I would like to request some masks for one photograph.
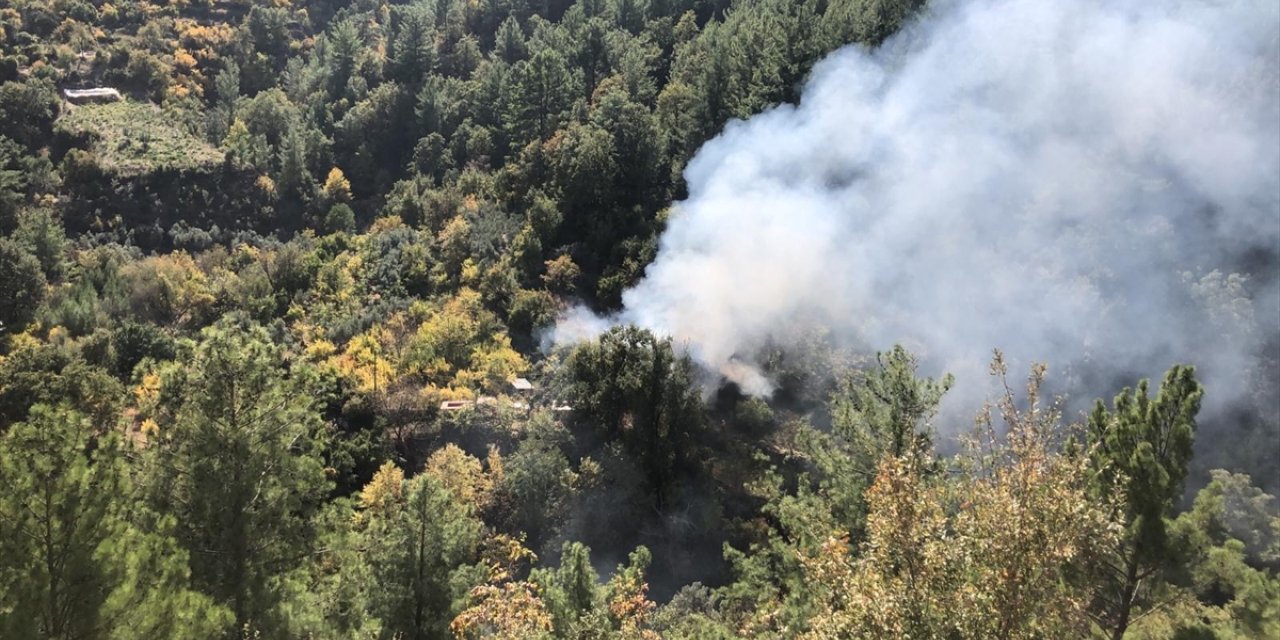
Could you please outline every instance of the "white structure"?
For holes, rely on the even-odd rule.
[[[66,100],[73,103],[104,102],[112,102],[124,99],[116,88],[92,88],[90,89],[64,89],[63,93]]]

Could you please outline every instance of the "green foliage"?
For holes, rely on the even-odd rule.
[[[896,345],[890,352],[877,354],[877,367],[869,372],[847,378],[832,399],[833,431],[852,445],[860,462],[867,467],[885,456],[921,458],[930,454],[933,438],[929,421],[935,414],[942,397],[955,381],[949,374],[940,381],[916,378],[917,361],[902,346]]]
[[[187,555],[169,535],[174,522],[137,506],[124,460],[124,444],[112,428],[95,428],[83,415],[68,409],[34,406],[27,421],[13,425],[0,439],[0,586],[0,633],[13,638],[209,638],[230,622],[230,612],[215,605],[209,597],[192,591],[188,585]]]
[[[339,201],[331,206],[325,216],[320,230],[326,233],[351,232],[355,230],[355,214],[349,205]]]
[[[20,211],[32,195],[52,190],[56,177],[48,157],[42,154],[32,154],[10,138],[0,135],[0,233],[10,233],[19,225]]]
[[[6,333],[20,332],[33,319],[40,304],[46,297],[46,278],[40,261],[19,243],[7,238],[0,238],[0,325]]]
[[[354,21],[347,19],[335,23],[328,31],[325,50],[327,67],[329,73],[327,85],[329,98],[333,100],[349,96],[352,88],[352,80],[358,78],[354,75],[357,71],[363,43],[359,30]]]
[[[307,563],[304,570],[291,574],[286,600],[282,605],[287,622],[287,636],[320,640],[372,640],[382,637],[383,623],[373,614],[371,599],[380,589],[365,555],[365,546],[353,517],[353,505],[350,499],[344,498],[328,503],[316,517],[314,523],[317,533],[315,561]]]
[[[1127,517],[1136,546],[1141,547],[1139,562],[1148,562],[1160,555],[1165,543],[1164,520],[1182,490],[1192,446],[1203,389],[1195,379],[1193,366],[1176,366],[1167,373],[1156,397],[1149,398],[1147,381],[1141,381],[1136,389],[1122,391],[1115,399],[1110,412],[1100,400],[1089,417],[1088,447],[1099,472],[1096,482],[1102,492],[1120,488],[1126,499]]]
[[[216,149],[179,127],[161,110],[150,104],[123,101],[107,104],[78,106],[56,122],[58,131],[75,139],[87,139],[95,160],[103,169],[121,175],[137,175],[163,169],[174,170],[208,170],[217,166],[223,159],[223,155]]]
[[[225,138],[236,118],[236,103],[240,96],[240,74],[238,65],[232,62],[216,75],[214,82],[216,102],[209,112],[207,130],[208,138],[215,142],[219,142]]]
[[[720,591],[728,611],[773,610],[777,625],[788,628],[806,628],[818,604],[800,560],[806,556],[818,556],[832,531],[841,531],[855,542],[866,536],[867,491],[875,479],[880,463],[887,458],[909,460],[919,474],[934,474],[931,420],[943,395],[953,382],[949,375],[940,380],[916,377],[917,361],[900,345],[891,350],[877,355],[875,367],[846,373],[828,402],[832,421],[830,432],[819,431],[801,424],[798,445],[816,469],[816,477],[800,476],[793,491],[786,490],[787,480],[774,469],[755,481],[754,492],[767,501],[762,509],[772,523],[764,539],[755,543],[745,552],[725,546],[737,580]]]
[[[1280,631],[1280,582],[1271,567],[1275,567],[1275,546],[1280,527],[1280,513],[1273,497],[1254,487],[1248,476],[1215,469],[1211,483],[1197,493],[1192,509],[1178,516],[1169,526],[1169,535],[1180,566],[1159,594],[1161,601],[1141,613],[1125,636],[1139,638],[1176,637],[1249,638],[1273,636]]]
[[[1280,562],[1280,507],[1275,497],[1254,486],[1249,476],[1218,469],[1211,472],[1212,480],[1196,494],[1192,508],[1178,516],[1176,523],[1179,528],[1190,526],[1206,537],[1209,543],[1220,545],[1231,539],[1242,541],[1248,563],[1257,566],[1273,566]]]
[[[728,623],[721,609],[722,603],[713,590],[699,583],[694,583],[683,588],[666,604],[660,607],[654,617],[654,627],[661,637],[673,640],[728,640],[739,637]]]
[[[875,367],[847,375],[840,383],[829,404],[832,420],[830,434],[807,430],[802,441],[822,474],[820,481],[821,494],[828,502],[832,515],[856,536],[860,534],[865,510],[863,494],[874,477],[877,466],[885,456],[923,461],[929,459],[933,452],[933,432],[931,423],[942,397],[954,383],[950,374],[939,380],[916,377],[917,363],[914,357],[901,346],[897,345],[889,352],[877,354]]]
[[[1097,553],[1116,543],[1117,534],[1104,503],[1090,500],[1087,459],[1054,451],[1053,444],[1060,437],[1057,411],[1042,405],[1039,394],[1044,368],[1035,366],[1029,379],[1027,399],[1016,399],[1006,383],[1004,395],[980,421],[982,430],[950,475],[928,473],[928,462],[912,455],[885,456],[867,493],[866,541],[852,555],[843,536],[830,536],[816,553],[806,549],[801,558],[816,604],[803,637],[1005,637],[1009,638],[1080,637],[1091,630],[1086,604],[1090,584],[1077,579],[1078,572],[1093,566]],[[993,422],[997,411],[1006,435],[996,436]],[[993,369],[1003,378],[1005,368],[998,355]]]
[[[527,142],[544,139],[560,126],[562,116],[572,103],[575,94],[573,77],[569,73],[564,57],[554,50],[544,49],[536,53],[527,61],[519,61],[512,68],[504,119],[513,147],[520,148]]]
[[[568,516],[572,494],[573,473],[569,461],[562,451],[557,440],[563,430],[545,414],[537,414],[530,421],[531,436],[520,443],[517,449],[504,464],[504,474],[496,489],[501,508],[508,521],[504,523],[508,530],[523,532],[531,544],[539,545],[553,536]]]
[[[389,76],[399,82],[415,86],[422,82],[434,68],[436,63],[435,34],[432,16],[420,5],[411,5],[400,12],[400,20],[391,43],[391,53],[389,57]]]
[[[1189,368],[1174,368],[1154,400],[1143,385],[1090,416],[1085,441],[1059,452],[1054,408],[1002,402],[1012,437],[982,431],[980,450],[938,456],[932,420],[951,379],[919,377],[915,358],[897,346],[863,369],[843,371],[822,339],[764,357],[778,389],[772,398],[744,398],[736,388],[710,389],[672,341],[634,327],[618,327],[566,353],[539,351],[540,331],[578,301],[606,314],[652,262],[670,203],[685,198],[684,165],[725,123],[795,99],[815,60],[847,42],[879,46],[924,4],[918,0],[591,0],[384,3],[295,0],[291,3],[20,0],[0,17],[0,323],[0,637],[522,638],[937,637],[1083,637],[1086,607],[1099,634],[1143,638],[1278,636],[1280,532],[1274,500],[1244,476],[1222,472],[1178,515],[1200,393]],[[1217,320],[1248,317],[1246,279],[1210,273],[1191,287]],[[63,106],[59,87],[116,85],[131,99],[117,104]],[[643,545],[610,575],[598,575],[585,543],[600,561]],[[1251,443],[1271,445],[1265,425]],[[50,569],[49,549],[67,560]]]
[[[121,405],[123,390],[119,382],[104,370],[89,363],[72,349],[46,344],[25,344],[10,352],[0,364],[0,433],[12,422],[24,421],[31,407],[40,403],[51,406],[65,404],[87,415],[93,424],[112,424]]]
[[[272,346],[265,331],[226,324],[202,330],[200,342],[184,344],[180,356],[184,363],[162,367],[153,413],[159,434],[148,450],[148,491],[156,507],[177,517],[176,536],[190,554],[193,585],[233,611],[237,628],[248,625],[268,632],[279,625],[279,576],[304,562],[313,537],[308,523],[328,485],[312,447],[320,422],[316,412],[285,369],[278,349]]]
[[[52,125],[59,112],[60,106],[57,91],[52,82],[40,79],[32,79],[24,81],[10,81],[0,84],[0,134],[32,149],[40,148],[48,145],[52,132]]]
[[[387,499],[372,502],[366,489],[365,528],[361,535],[377,587],[372,596],[372,609],[383,622],[386,634],[413,639],[442,637],[451,621],[452,596],[450,574],[462,566],[476,560],[482,525],[472,514],[470,506],[463,503],[427,473],[409,480],[381,479],[389,483]],[[372,487],[381,480],[376,475]]]
[[[1169,558],[1166,520],[1182,490],[1192,452],[1192,446],[1203,389],[1196,380],[1193,366],[1177,365],[1168,371],[1155,398],[1149,398],[1147,380],[1141,381],[1135,390],[1125,389],[1116,397],[1109,411],[1100,399],[1088,419],[1087,449],[1095,470],[1095,495],[1102,497],[1118,494],[1122,496],[1123,513],[1117,514],[1127,531],[1100,595],[1098,607],[1100,623],[1118,640],[1128,628],[1133,607],[1145,595],[1140,588],[1151,583],[1150,578],[1166,568]]]
[[[114,371],[117,377],[127,380],[131,378],[135,367],[146,359],[157,361],[172,360],[176,355],[176,344],[172,338],[155,325],[130,321],[126,321],[118,326],[111,335],[111,342],[114,357],[113,361]]]
[[[407,122],[413,112],[413,93],[390,81],[369,92],[367,96],[355,103],[334,126],[334,154],[336,160],[350,176],[357,194],[372,187],[384,192],[409,159],[413,148],[413,137],[404,135],[397,123]]]
[[[562,634],[569,635],[568,630],[586,615],[597,609],[601,604],[602,595],[598,586],[596,573],[590,562],[590,550],[580,543],[566,542],[562,550],[560,567],[556,573],[555,583],[559,590],[560,598],[550,598],[557,603],[554,609],[557,622],[563,621],[564,627]]]
[[[502,60],[510,64],[515,63],[527,56],[527,46],[524,34],[518,21],[512,14],[502,22],[495,36],[495,53]]]
[[[578,347],[565,362],[572,380],[572,400],[581,418],[597,426],[608,436],[622,441],[638,459],[657,502],[660,506],[672,488],[672,475],[686,439],[703,424],[700,401],[693,387],[691,365],[687,357],[677,356],[669,339],[661,339],[645,330],[627,326],[613,328],[598,339]]]
[[[923,0],[838,0],[828,4],[824,16],[829,38],[835,42],[863,42],[873,46],[880,44],[899,29],[910,16],[924,4]]]
[[[18,226],[13,237],[21,244],[38,260],[46,281],[55,283],[61,281],[65,274],[65,266],[64,251],[67,240],[62,226],[49,209],[29,209],[18,216]]]

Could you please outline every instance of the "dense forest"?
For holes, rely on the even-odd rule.
[[[956,379],[899,345],[854,349],[815,337],[761,355],[773,392],[757,395],[703,371],[680,341],[642,327],[619,324],[581,342],[552,344],[546,332],[569,307],[615,311],[657,255],[674,203],[688,197],[685,165],[730,122],[797,100],[814,63],[845,44],[875,49],[931,7],[916,0],[14,0],[0,3],[0,638],[951,638],[1280,638],[1280,509],[1274,497],[1280,434],[1274,340],[1249,390],[1264,418],[1238,439],[1217,433],[1212,469],[1194,455],[1206,393],[1193,362],[1115,383],[1085,412],[1051,394],[1054,369],[991,357],[995,393],[960,417],[939,408]],[[121,98],[73,99],[64,90],[116,88]]]

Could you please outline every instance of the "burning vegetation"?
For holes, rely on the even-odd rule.
[[[1266,2],[1083,0],[1064,6],[1028,0],[601,0],[518,2],[16,0],[0,9],[0,638],[1076,638],[1280,638],[1280,350],[1280,8]]]

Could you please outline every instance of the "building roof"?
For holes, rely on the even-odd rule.
[[[64,96],[68,99],[101,98],[106,98],[121,99],[121,94],[116,88],[92,88],[90,89],[64,89]]]
[[[511,381],[511,386],[517,390],[525,391],[534,389],[531,382],[524,378],[516,378]]]

